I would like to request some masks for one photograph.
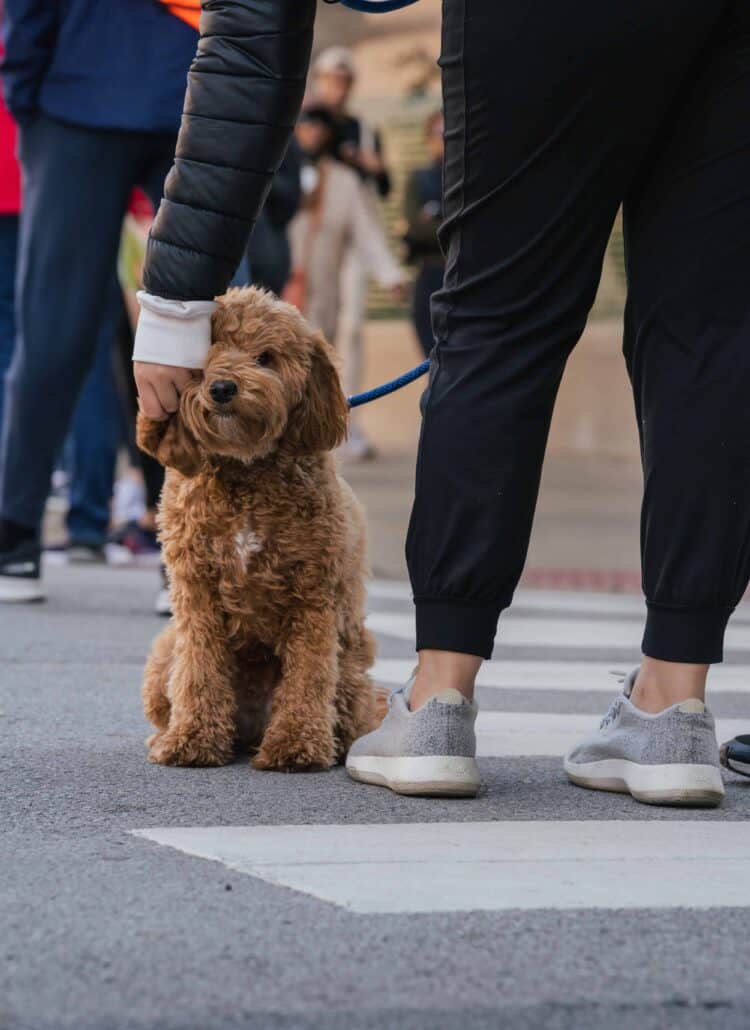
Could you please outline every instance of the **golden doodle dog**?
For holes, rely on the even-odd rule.
[[[232,289],[219,301],[213,322],[213,342],[202,379],[195,378],[182,393],[178,412],[165,423],[139,416],[138,443],[168,469],[159,515],[161,539],[171,587],[174,620],[156,640],[146,666],[143,696],[146,715],[157,729],[147,742],[151,761],[172,765],[220,765],[230,762],[239,743],[258,749],[252,761],[255,768],[285,770],[324,769],[343,759],[352,741],[376,726],[382,714],[381,698],[367,674],[374,657],[374,641],[364,625],[365,528],[363,512],[348,485],[337,476],[330,451],[345,439],[347,408],[329,346],[293,307],[258,289]]]

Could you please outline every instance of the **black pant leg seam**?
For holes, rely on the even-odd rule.
[[[417,498],[423,495],[423,441],[430,411],[434,382],[440,372],[440,351],[446,335],[450,314],[455,302],[452,300],[443,320],[443,331],[439,334],[435,332],[435,343],[430,357],[431,365],[424,405],[415,473],[415,491],[414,518],[416,514]],[[458,211],[460,216],[465,209],[466,153],[467,116],[468,112],[466,93],[466,0],[462,0],[462,96],[461,149],[462,160],[460,177],[461,189]],[[459,281],[458,269],[462,247],[462,224],[459,217],[457,232],[458,238],[456,258],[452,279]],[[446,158],[444,149],[443,160],[442,193],[445,198],[446,182],[445,172]],[[407,532],[406,551],[412,550]],[[443,285],[445,289],[448,267],[446,263]],[[420,553],[418,561],[419,565],[424,567],[423,557]],[[443,0],[443,2],[458,2],[458,0]],[[414,540],[414,550],[416,551],[416,540]],[[410,565],[407,552],[407,566]]]

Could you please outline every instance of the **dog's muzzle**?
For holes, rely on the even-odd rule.
[[[209,387],[209,393],[213,401],[220,405],[228,404],[238,393],[237,384],[230,380],[217,380]]]

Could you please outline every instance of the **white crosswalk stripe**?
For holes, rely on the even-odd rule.
[[[502,820],[487,821],[486,808],[481,821],[262,826],[168,827],[134,831],[141,837],[359,913],[414,913],[486,910],[750,907],[750,823],[725,805],[723,819],[675,818],[671,810],[662,818],[640,818],[636,801],[624,819]],[[606,650],[638,650],[643,602],[636,597],[521,590],[516,599],[519,611],[504,616],[499,640],[507,646],[534,647],[534,659],[501,658],[485,664],[478,681],[503,704],[504,691],[521,691],[524,711],[482,710],[477,721],[478,755],[484,759],[559,759],[576,741],[593,730],[619,685],[610,670],[630,668],[606,661]],[[383,639],[413,642],[414,625],[407,584],[376,580],[370,586],[370,597],[379,609],[369,615],[369,626]],[[716,694],[750,695],[750,665],[726,665],[712,669],[710,684]],[[373,668],[374,679],[387,686],[405,683],[413,668],[414,658],[380,657]],[[718,718],[717,731],[720,741],[750,730],[750,710],[747,719]],[[728,631],[727,648],[750,649],[750,626],[740,623]],[[545,692],[579,697],[575,714],[555,712]],[[583,694],[603,695],[589,711]],[[641,870],[650,863],[656,874],[644,878]],[[564,656],[570,648],[577,648],[576,660]]]
[[[725,907],[750,906],[750,823],[657,822],[505,821],[501,822],[299,826],[155,828],[136,832],[142,837],[203,858],[221,862],[228,867],[362,913],[388,913],[516,909]],[[649,863],[658,863],[658,876],[642,874]]]

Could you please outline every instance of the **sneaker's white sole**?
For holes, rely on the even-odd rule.
[[[46,598],[39,579],[28,579],[20,577],[0,576],[0,603],[26,603],[42,601]]]
[[[477,763],[474,758],[457,756],[414,756],[392,757],[368,756],[349,756],[346,763],[346,769],[350,777],[361,782],[385,786],[399,794],[412,795],[452,797],[475,797],[481,784]]]
[[[750,764],[745,763],[732,759],[727,759],[727,767],[736,773],[750,777]]]
[[[719,805],[724,797],[725,791],[719,769],[711,765],[678,763],[655,765],[641,764],[622,759],[612,759],[586,763],[572,763],[566,757],[564,765],[566,774],[573,783],[592,789],[629,793],[638,801],[651,804],[709,807]]]

